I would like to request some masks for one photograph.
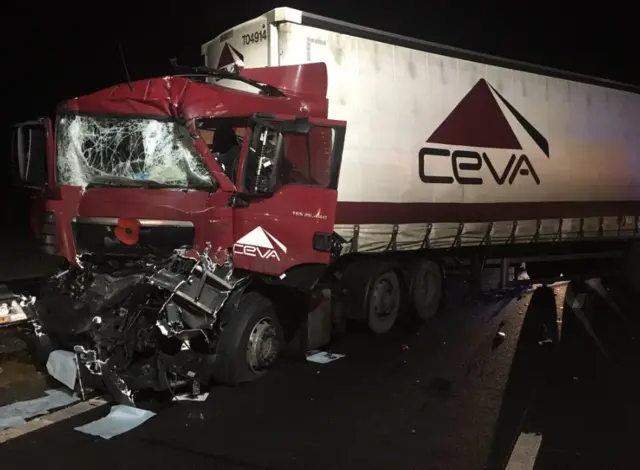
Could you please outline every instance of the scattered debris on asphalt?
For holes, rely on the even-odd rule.
[[[404,344],[401,347],[401,349],[404,353],[404,351],[408,351],[409,350],[409,346]]]
[[[24,424],[30,419],[39,416],[48,414],[50,410],[65,407],[79,401],[79,397],[70,391],[54,389],[45,391],[46,396],[35,399],[23,401],[0,407],[0,430]]]
[[[35,304],[26,306],[30,327],[33,332],[35,346],[41,356],[52,353],[52,344],[63,344],[67,354],[57,353],[51,358],[48,370],[58,380],[68,386],[75,386],[83,400],[94,391],[108,392],[117,403],[133,406],[135,393],[141,390],[165,391],[191,385],[209,383],[213,378],[217,356],[215,352],[221,331],[218,315],[236,288],[241,288],[249,279],[244,273],[236,274],[228,263],[218,264],[215,253],[210,253],[211,247],[209,243],[201,253],[182,249],[148,253],[143,258],[133,260],[116,256],[108,259],[99,254],[86,253],[78,258],[79,265],[56,274],[44,283]],[[200,298],[207,298],[206,305],[200,302]]]
[[[129,431],[139,426],[155,415],[153,412],[146,410],[125,405],[114,405],[107,416],[79,427],[73,428],[77,431],[105,439],[109,439]]]
[[[306,357],[307,361],[322,364],[326,364],[345,357],[345,354],[341,354],[333,353],[329,351],[321,351],[313,350],[308,352]]]
[[[207,398],[209,396],[209,392],[206,392],[206,393],[195,395],[188,393],[181,394],[174,396],[172,401],[187,401],[204,402]]]
[[[499,330],[496,334],[492,342],[492,349],[496,349],[497,348],[504,342],[506,338],[506,334],[503,331]]]

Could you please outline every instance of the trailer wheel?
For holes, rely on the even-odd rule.
[[[372,332],[376,334],[383,334],[387,332],[392,328],[396,321],[400,311],[402,296],[400,281],[396,272],[392,270],[388,270],[377,276],[372,278],[367,291],[366,312],[367,323]]]
[[[214,363],[213,378],[218,382],[229,385],[234,385],[255,380],[265,375],[277,359],[284,344],[282,328],[275,313],[273,305],[267,298],[256,292],[251,292],[241,295],[239,301],[231,298],[221,313],[221,330],[219,339],[216,349],[216,357]]]
[[[438,264],[430,260],[420,260],[414,264],[409,273],[409,292],[412,317],[417,320],[425,321],[434,316],[439,309],[442,300],[443,280],[442,270]]]
[[[623,274],[623,281],[626,286],[632,293],[636,294],[640,293],[640,243],[634,243],[629,250],[626,257]]]

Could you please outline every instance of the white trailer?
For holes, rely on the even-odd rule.
[[[288,8],[278,8],[226,31],[201,47],[206,65],[213,68],[233,66],[258,67],[324,62],[328,71],[329,117],[349,122],[340,176],[336,232],[352,242],[351,251],[409,250],[504,244],[633,238],[638,236],[640,209],[640,101],[639,88],[621,83],[457,49],[371,29]]]

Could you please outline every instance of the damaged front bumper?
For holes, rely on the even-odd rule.
[[[212,262],[208,248],[193,258],[180,249],[171,259],[161,263],[138,260],[111,260],[107,262],[83,259],[82,268],[64,272],[52,278],[30,311],[30,318],[37,343],[48,350],[39,357],[48,357],[48,371],[60,381],[74,387],[84,400],[94,390],[107,390],[119,403],[133,405],[135,391],[146,389],[174,392],[178,387],[191,386],[196,391],[211,380],[216,361],[216,347],[221,327],[218,320],[218,314],[234,293],[241,291],[248,278],[235,272],[230,266]],[[50,354],[53,350],[66,351],[66,354]]]

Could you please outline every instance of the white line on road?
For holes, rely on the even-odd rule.
[[[541,445],[542,435],[533,433],[522,433],[517,440],[509,460],[506,467],[506,470],[532,470],[534,466]]]
[[[101,398],[95,398],[86,401],[77,403],[73,405],[44,416],[33,419],[22,425],[2,430],[0,430],[0,444],[55,423],[59,422],[94,409],[109,403]]]

